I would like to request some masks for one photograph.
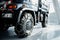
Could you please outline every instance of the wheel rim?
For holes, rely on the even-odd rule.
[[[41,14],[41,21],[43,21],[43,14]]]
[[[33,18],[31,14],[29,13],[25,13],[23,17],[21,23],[22,21],[24,33],[31,34],[33,27]]]
[[[45,19],[45,23],[47,27],[48,18],[47,16]]]

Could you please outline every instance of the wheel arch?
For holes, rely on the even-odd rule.
[[[27,9],[22,9],[19,14],[18,19],[18,23],[20,19],[24,13],[25,12],[31,13],[34,19],[34,26],[36,22],[36,16],[35,11]]]

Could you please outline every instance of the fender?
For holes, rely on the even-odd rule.
[[[23,8],[20,12],[18,16],[17,24],[18,23],[19,23],[21,17],[24,11],[32,11],[34,15],[35,22],[36,24],[36,15],[34,10],[30,8]]]

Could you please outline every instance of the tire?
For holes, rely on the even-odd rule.
[[[43,16],[42,27],[47,27],[48,19],[48,17],[44,14]]]
[[[7,31],[9,27],[6,25],[0,24],[0,32],[6,32]]]
[[[19,22],[17,24],[15,28],[15,32],[19,38],[23,37],[22,38],[26,37],[31,34],[32,30],[33,30],[34,22],[32,14],[30,13],[25,12],[21,17]]]

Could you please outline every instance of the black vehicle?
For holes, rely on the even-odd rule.
[[[6,31],[10,26],[15,26],[14,30],[15,29],[15,32],[19,37],[24,37],[28,35],[30,35],[33,29],[33,27],[37,21],[39,22],[40,21],[42,24],[43,27],[45,26],[45,15],[48,11],[47,12],[42,11],[42,9],[39,9],[42,8],[42,6],[43,4],[42,5],[40,0],[35,0],[34,2],[33,0],[3,0],[3,1],[0,1],[0,32]],[[44,17],[43,17],[43,21],[41,21],[41,17],[40,14],[43,14]],[[4,2],[2,3],[2,2]],[[44,10],[44,9],[43,10]],[[44,13],[43,12],[44,12]],[[45,14],[44,13],[45,13]]]

